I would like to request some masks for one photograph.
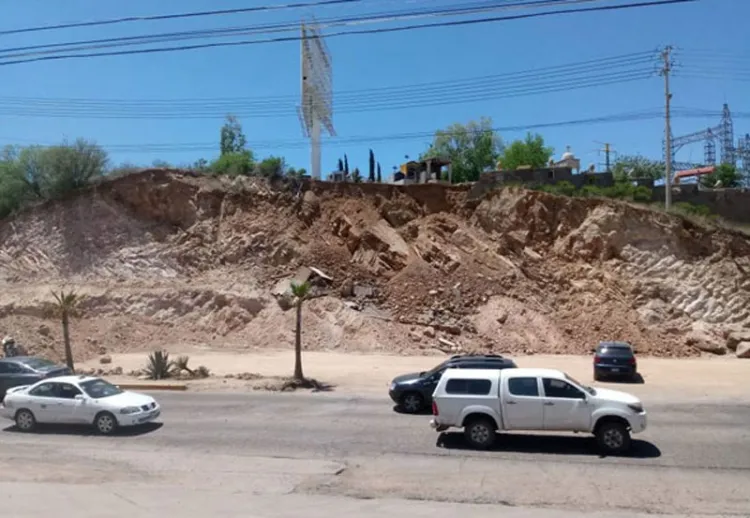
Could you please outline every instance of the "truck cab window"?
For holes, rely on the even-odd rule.
[[[538,382],[536,377],[519,377],[517,378],[512,378],[508,380],[509,391],[511,395],[517,396],[534,397],[539,397]]]
[[[578,399],[585,399],[584,393],[572,385],[563,380],[544,378],[543,381],[545,396],[549,398]]]
[[[450,379],[446,385],[445,390],[447,394],[481,395],[487,395],[490,393],[491,385],[491,381],[482,379]]]

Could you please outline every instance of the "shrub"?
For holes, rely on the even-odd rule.
[[[673,205],[673,209],[674,211],[693,216],[706,217],[715,217],[715,215],[711,213],[711,211],[709,207],[702,205],[698,205],[687,202],[678,202]]]
[[[233,177],[243,175],[248,175],[252,174],[255,166],[255,161],[252,152],[248,151],[228,153],[223,154],[211,164],[210,169],[214,174],[221,175],[225,175]]]
[[[167,379],[171,377],[175,368],[175,364],[169,357],[169,353],[162,350],[157,350],[150,354],[148,358],[148,363],[145,370],[148,378],[154,380]]]
[[[632,196],[634,201],[644,203],[648,203],[652,201],[653,197],[652,190],[644,186],[639,186],[634,189]]]
[[[562,181],[552,186],[555,193],[567,196],[574,196],[577,191],[576,186],[570,182],[566,181]]]
[[[604,193],[603,189],[595,185],[586,185],[582,187],[580,192],[582,196],[587,197],[603,197]]]

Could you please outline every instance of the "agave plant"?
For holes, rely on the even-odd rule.
[[[188,372],[191,376],[195,376],[195,372],[189,367],[189,356],[179,356],[174,363],[174,370],[177,375],[183,372]]]
[[[149,355],[147,365],[145,371],[148,378],[154,380],[166,379],[172,376],[175,366],[175,361],[170,360],[168,352],[161,350],[156,350]]]

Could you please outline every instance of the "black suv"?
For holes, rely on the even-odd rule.
[[[516,368],[517,366],[512,360],[499,355],[455,355],[428,371],[406,374],[394,378],[390,386],[389,395],[394,402],[406,413],[418,413],[431,405],[433,392],[444,371],[449,368],[484,369],[495,369]]]
[[[596,349],[593,350],[594,354],[593,366],[594,374],[594,380],[598,381],[610,377],[627,378],[625,379],[636,380],[638,376],[637,366],[637,362],[634,349],[629,343],[623,342],[600,342]]]

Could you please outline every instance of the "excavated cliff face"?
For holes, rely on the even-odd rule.
[[[743,356],[750,347],[750,245],[743,235],[702,228],[678,217],[610,201],[567,198],[510,188],[473,201],[462,187],[318,184],[273,186],[247,178],[231,180],[200,177],[173,171],[153,170],[99,184],[95,189],[29,210],[0,224],[0,332],[14,334],[30,348],[55,356],[60,338],[57,324],[49,319],[49,290],[65,284],[87,295],[73,329],[78,355],[86,356],[107,351],[196,346],[237,348],[286,346],[293,342],[293,316],[285,312],[272,294],[275,285],[304,266],[315,267],[331,278],[320,286],[330,294],[309,302],[305,314],[305,341],[308,348],[339,348],[366,351],[489,350],[514,354],[541,352],[586,353],[601,339],[631,340],[644,353],[679,356],[734,351]]]

